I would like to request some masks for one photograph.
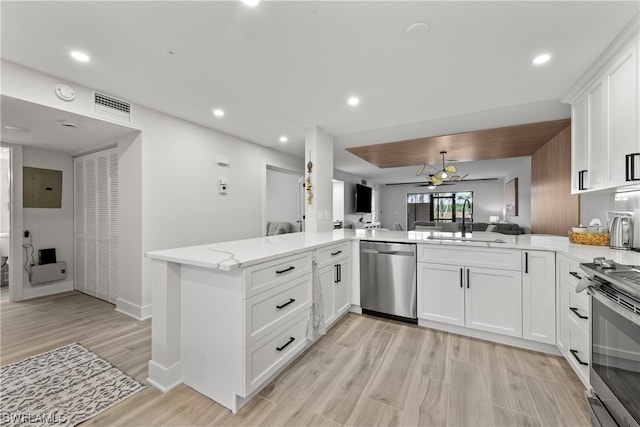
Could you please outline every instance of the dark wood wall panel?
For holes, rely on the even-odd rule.
[[[531,211],[532,219],[531,232],[538,234],[549,234],[567,236],[568,231],[579,222],[579,195],[571,195],[571,135],[570,126],[568,126],[533,154],[532,159],[531,184]]]

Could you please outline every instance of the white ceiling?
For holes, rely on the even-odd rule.
[[[623,2],[605,1],[470,1],[264,1],[253,9],[238,1],[56,2],[1,2],[1,58],[264,145],[302,157],[305,128],[316,124],[335,136],[335,168],[380,182],[397,182],[405,171],[381,170],[343,150],[347,147],[569,117],[569,108],[558,101],[639,10],[640,1]],[[408,26],[421,20],[430,23],[430,31],[422,38],[410,38],[405,32]],[[92,56],[89,64],[79,64],[68,57],[71,49],[80,49]],[[541,52],[550,52],[554,58],[543,67],[532,67],[531,58]],[[354,93],[362,99],[357,109],[346,106],[346,98]],[[213,108],[224,108],[226,116],[218,119],[211,114]],[[290,137],[288,145],[277,142],[282,133]],[[501,176],[499,168],[491,166],[491,175]]]

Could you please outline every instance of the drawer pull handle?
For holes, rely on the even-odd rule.
[[[280,347],[276,347],[277,352],[278,351],[281,351],[285,349],[288,346],[295,341],[295,339],[294,337],[290,337],[289,341],[287,343]]]
[[[277,305],[276,307],[277,309],[281,309],[291,304],[296,301],[295,299],[291,298],[289,298],[291,299],[287,302],[281,305]]]
[[[569,274],[574,277],[580,280],[581,279],[582,279],[580,275],[577,272],[571,271],[570,270]]]
[[[584,366],[588,366],[588,363],[582,361],[578,356],[578,351],[576,350],[570,349],[570,352],[579,364]]]
[[[572,311],[578,318],[587,320],[589,318],[586,316],[581,315],[576,307],[569,307],[570,311]]]
[[[335,256],[341,254],[342,252],[343,251],[339,250],[330,254],[333,256]]]
[[[277,269],[276,274],[281,274],[295,269],[295,266],[291,266],[287,268],[282,270],[278,270]]]

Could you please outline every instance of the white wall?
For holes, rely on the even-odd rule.
[[[357,222],[362,218],[365,222],[377,220],[379,217],[380,208],[383,197],[381,194],[381,185],[371,181],[367,181],[367,186],[369,186],[375,191],[377,191],[376,205],[374,205],[372,210],[376,212],[369,214],[355,214],[355,183],[362,184],[362,178],[338,170],[334,170],[333,178],[344,182],[344,224],[346,228]]]
[[[518,177],[518,216],[507,216],[504,214],[504,219],[509,222],[518,224],[526,233],[530,233],[531,229],[531,157],[528,157],[504,179],[504,184],[503,195],[506,201],[506,184],[514,178]],[[501,211],[504,213],[504,205]]]
[[[489,215],[501,215],[504,205],[503,180],[494,181],[476,181],[462,182],[458,184],[444,186],[434,190],[430,190],[425,187],[417,187],[413,185],[382,185],[383,193],[381,209],[381,227],[391,229],[394,223],[400,223],[406,230],[407,214],[406,202],[408,193],[466,192],[472,190],[474,195],[473,204],[473,218],[475,222],[489,222]]]
[[[117,305],[119,309],[135,317],[144,318],[150,316],[151,301],[150,260],[144,257],[145,251],[261,236],[262,226],[262,185],[265,163],[289,166],[293,169],[304,168],[302,160],[254,144],[138,105],[134,105],[132,132],[140,129],[141,133],[118,141],[119,155],[120,262],[120,297]],[[2,94],[27,101],[92,117],[91,89],[10,63],[2,60]],[[56,98],[52,89],[59,83],[66,83],[76,90],[76,101],[67,104]],[[219,195],[216,183],[221,175],[229,180],[229,195]],[[230,166],[225,168],[215,163],[218,155],[230,158]],[[127,94],[111,94],[126,99]]]
[[[344,207],[345,201],[344,182],[337,180],[333,180],[333,221],[342,221],[344,224]]]
[[[38,249],[55,248],[57,261],[67,261],[67,280],[33,285],[29,282],[27,273],[23,269],[23,297],[28,298],[73,289],[73,273],[74,269],[73,260],[73,160],[71,155],[63,153],[29,147],[23,147],[23,166],[57,170],[62,170],[62,203],[60,209],[50,208],[23,208],[23,228],[31,233],[33,242],[35,263],[38,263]],[[23,264],[27,258],[23,256]]]
[[[302,185],[298,183],[302,176],[275,170],[267,170],[267,175],[266,198],[267,203],[266,212],[266,222],[289,222],[292,226],[292,231],[298,231],[298,215],[303,202],[299,200],[299,187]]]

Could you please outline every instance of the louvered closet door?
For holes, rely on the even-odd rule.
[[[118,293],[118,219],[117,152],[115,148],[76,158],[75,165],[75,289],[115,304]]]

